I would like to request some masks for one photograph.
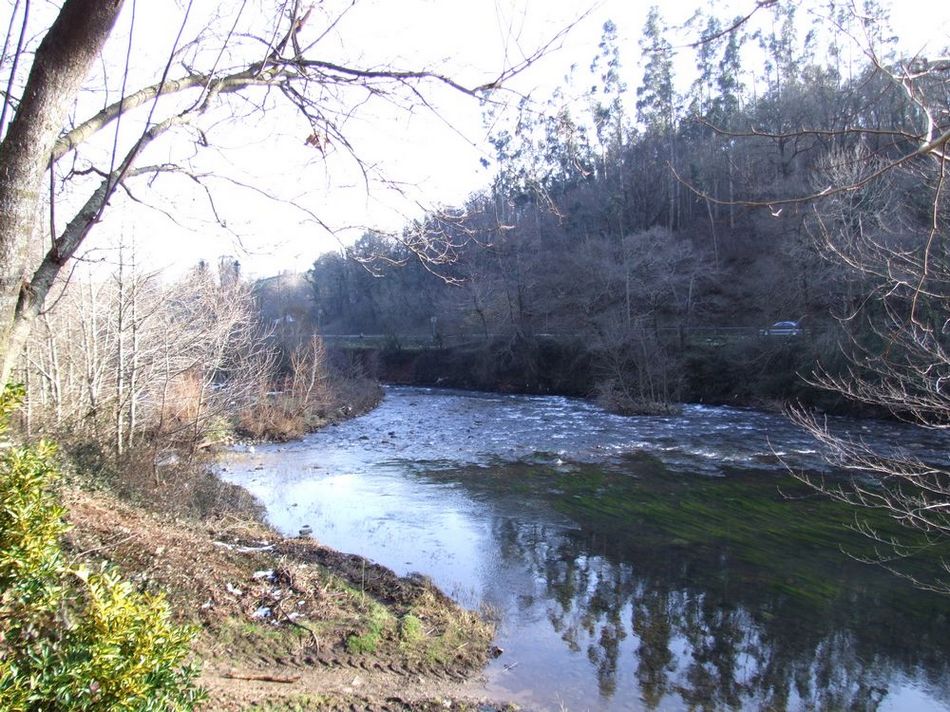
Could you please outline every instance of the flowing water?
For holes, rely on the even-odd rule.
[[[950,598],[923,593],[878,568],[855,560],[872,552],[866,540],[848,531],[849,512],[815,495],[788,475],[785,466],[832,476],[809,438],[779,416],[723,407],[687,406],[681,416],[621,418],[580,400],[393,387],[375,412],[289,444],[236,453],[221,475],[249,489],[266,507],[270,523],[287,535],[309,525],[315,538],[334,548],[363,555],[402,573],[421,572],[466,606],[490,605],[501,619],[496,644],[505,651],[486,671],[488,693],[539,710],[870,710],[950,712]],[[840,422],[864,439],[945,461],[948,443],[894,424]]]

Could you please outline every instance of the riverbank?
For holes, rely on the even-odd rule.
[[[203,670],[199,683],[208,693],[205,710],[385,709],[390,710],[499,710],[504,708],[480,699],[474,678],[490,657],[494,626],[489,612],[464,610],[421,575],[400,576],[365,558],[332,550],[308,535],[285,537],[264,522],[262,507],[246,489],[224,482],[213,473],[213,452],[205,450],[191,456],[172,457],[150,469],[134,468],[106,482],[75,474],[62,493],[71,528],[65,545],[73,557],[95,568],[106,561],[143,592],[163,594],[177,623],[193,626],[196,636],[192,654]],[[380,404],[383,389],[363,378],[335,395],[332,406],[292,421],[315,431],[363,415]],[[275,398],[264,410],[270,424],[290,423],[270,415],[292,411],[285,399]],[[253,443],[287,441],[287,428],[259,433]]]
[[[362,558],[330,550],[309,537],[285,538],[258,521],[230,515],[199,523],[142,511],[107,494],[71,489],[64,494],[72,527],[67,544],[74,554],[90,561],[110,561],[143,591],[164,592],[177,620],[196,627],[195,656],[202,664],[201,684],[209,694],[207,710],[383,709],[408,710],[497,708],[478,699],[468,681],[490,657],[493,625],[484,614],[462,609],[421,576],[398,577],[390,570]]]
[[[894,580],[871,576],[842,554],[831,525],[846,520],[789,485],[776,453],[787,453],[808,470],[823,462],[798,432],[777,416],[690,405],[679,418],[627,419],[610,416],[586,401],[395,388],[372,413],[289,444],[262,445],[230,459],[216,483],[218,506],[200,521],[150,514],[99,494],[74,493],[74,551],[114,561],[145,590],[167,590],[179,619],[200,627],[196,656],[205,661],[203,684],[212,696],[207,709],[500,709],[480,700],[479,672],[491,656],[492,626],[460,608],[411,571],[423,571],[462,602],[490,601],[501,623],[497,643],[506,653],[483,673],[493,694],[544,709],[583,709],[595,698],[607,709],[626,709],[643,696],[716,700],[716,688],[690,690],[684,675],[695,652],[680,656],[668,635],[644,638],[654,596],[709,601],[708,614],[737,610],[723,631],[725,641],[739,641],[749,632],[776,645],[750,664],[761,666],[784,650],[823,650],[829,640],[858,636],[871,655],[898,660],[922,640],[922,662],[936,648],[919,621],[941,620],[942,608],[894,590]],[[892,640],[896,653],[861,635],[897,615],[912,644]],[[795,653],[787,666],[761,676],[768,689],[783,689],[809,657]],[[664,618],[680,640],[693,640],[688,609],[671,616],[663,604]],[[391,568],[331,550],[295,533],[310,527],[338,551],[358,551]],[[265,506],[276,531],[255,520],[252,497]],[[866,684],[864,668],[855,667],[844,682],[848,690]],[[881,441],[910,442],[890,426],[878,424]],[[657,686],[632,673],[657,664]],[[838,650],[835,659],[849,669],[850,652]],[[786,631],[808,637],[803,649]],[[726,663],[739,651],[724,643]]]
[[[409,386],[442,387],[488,392],[535,395],[558,395],[605,400],[609,406],[609,394],[617,389],[643,399],[671,403],[696,403],[779,411],[785,402],[796,402],[830,414],[878,418],[891,416],[886,410],[850,401],[840,394],[817,387],[808,380],[820,367],[833,375],[848,369],[848,361],[842,358],[836,342],[809,337],[792,339],[752,338],[740,340],[691,342],[657,355],[650,363],[662,364],[661,372],[649,375],[650,384],[639,382],[644,375],[628,372],[634,362],[617,371],[616,354],[605,353],[580,342],[530,337],[515,339],[499,339],[466,345],[420,348],[349,349],[348,356],[359,361],[366,373],[386,383]]]
[[[298,394],[298,388],[269,393],[257,404],[236,414],[232,428],[238,439],[248,442],[285,442],[298,439],[306,434],[364,414],[379,405],[384,394],[377,380],[363,376],[335,378],[332,387],[320,389],[320,393],[314,395],[310,389]]]

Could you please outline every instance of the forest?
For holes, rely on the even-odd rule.
[[[465,380],[465,385],[600,395],[607,402],[636,413],[678,400],[760,403],[798,397],[832,408],[843,403],[805,384],[819,367],[833,375],[846,372],[857,350],[880,329],[869,295],[883,284],[874,268],[862,263],[925,244],[933,222],[932,190],[939,174],[931,168],[902,163],[873,183],[864,177],[915,150],[923,112],[935,106],[946,112],[946,83],[925,58],[899,56],[883,10],[872,3],[863,17],[839,7],[834,33],[789,4],[774,4],[760,29],[725,32],[734,20],[698,12],[691,22],[700,41],[674,52],[672,34],[657,8],[651,9],[638,47],[620,47],[615,24],[606,22],[597,54],[572,75],[544,113],[520,112],[516,125],[493,134],[495,180],[462,205],[448,206],[392,235],[369,232],[347,250],[318,257],[308,275],[312,290],[311,321],[327,334],[386,334],[397,347],[401,338],[430,335],[437,343],[484,342],[461,369],[491,371]],[[772,323],[788,320],[799,324],[793,338],[761,337]],[[637,89],[627,89],[623,64],[640,56],[643,69]],[[913,95],[896,75],[900,67],[917,69]],[[867,52],[858,55],[846,37],[863,36]],[[677,71],[695,77],[684,92]]]

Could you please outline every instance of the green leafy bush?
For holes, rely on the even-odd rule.
[[[55,491],[59,480],[54,445],[13,446],[6,442],[0,452],[0,698],[3,710],[100,710],[147,711],[191,709],[204,695],[195,683],[197,668],[188,663],[192,631],[173,624],[164,598],[138,593],[114,571],[105,566],[96,571],[68,561],[61,548],[62,535],[69,529]],[[22,396],[22,390],[8,387],[0,397],[0,433],[5,432],[9,415]]]

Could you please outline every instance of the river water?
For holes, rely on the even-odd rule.
[[[361,554],[401,573],[422,572],[466,607],[491,606],[500,620],[496,642],[505,652],[486,669],[486,693],[536,710],[866,710],[950,712],[950,599],[916,591],[902,580],[854,558],[871,553],[866,542],[843,526],[850,514],[811,493],[788,475],[785,467],[832,475],[809,439],[780,416],[723,407],[687,406],[681,416],[621,418],[580,400],[392,387],[380,407],[367,415],[286,445],[265,446],[234,455],[221,477],[246,487],[265,505],[270,523],[287,535],[309,525],[318,541],[343,551]],[[889,423],[843,423],[864,438],[944,460],[947,443]]]

